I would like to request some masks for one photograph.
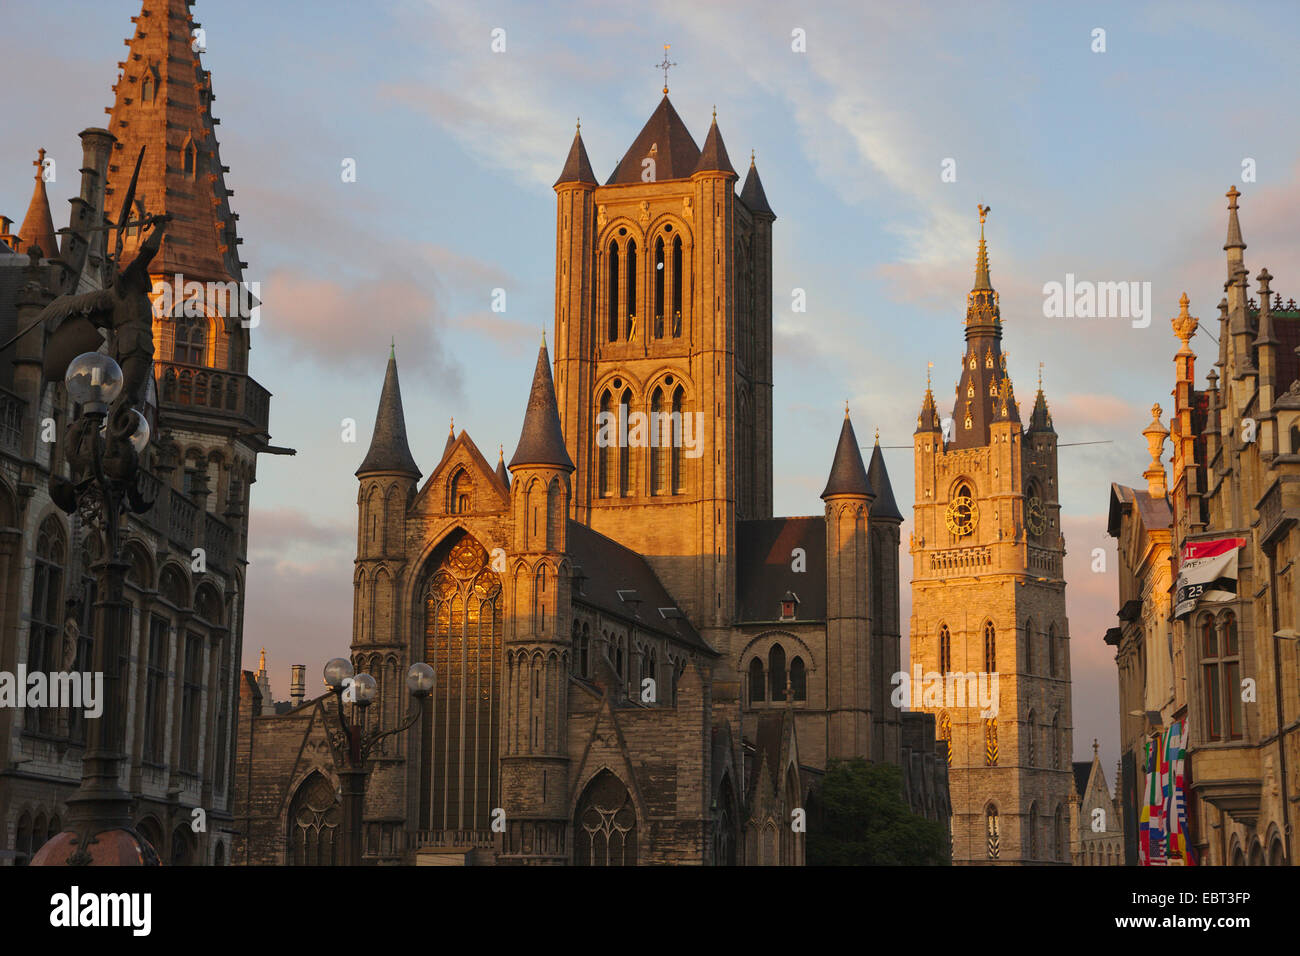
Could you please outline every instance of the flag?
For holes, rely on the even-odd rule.
[[[1171,859],[1181,859],[1185,865],[1196,865],[1194,855],[1187,841],[1187,826],[1188,822],[1184,772],[1188,733],[1186,720],[1176,722],[1171,728],[1170,744],[1168,750],[1169,786],[1166,816],[1168,820],[1169,846],[1168,854]]]

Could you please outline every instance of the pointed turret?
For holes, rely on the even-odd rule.
[[[559,418],[557,402],[547,349],[544,341],[539,350],[537,362],[518,447],[508,467],[513,471],[526,465],[548,465],[564,469],[571,472],[575,469],[566,449]]]
[[[979,205],[980,231],[974,284],[968,295],[965,321],[967,348],[952,414],[953,422],[951,441],[958,448],[980,447],[989,443],[989,426],[996,421],[1019,420],[1012,397],[1002,393],[1002,380],[1006,377],[1005,359],[1001,352],[1002,333],[998,295],[991,287],[988,252],[984,232],[984,223],[990,207]],[[1002,408],[1007,401],[1005,414]]]
[[[1034,407],[1032,412],[1028,432],[1054,432],[1051,418],[1042,384],[1041,368],[1040,370]]]
[[[611,175],[606,185],[641,183],[646,159],[654,159],[654,181],[689,178],[695,170],[701,154],[693,138],[668,98],[665,94],[660,103]]]
[[[896,502],[879,442],[878,431],[872,452],[867,474],[869,483],[876,496],[869,510],[869,514],[872,519],[878,518],[901,521],[903,517]]]
[[[43,173],[46,151],[42,147],[38,152],[38,158],[33,163],[37,168],[33,193],[25,216],[18,233],[19,241],[18,251],[25,255],[31,246],[39,247],[43,258],[49,259],[58,258],[60,250],[53,224]]]
[[[201,46],[194,38],[195,25],[188,0],[144,0],[128,43],[129,55],[120,63],[109,127],[116,140],[110,161],[105,212],[116,220],[141,147],[147,145],[135,198],[148,214],[171,214],[160,250],[150,265],[151,274],[171,277],[177,273],[201,281],[240,281],[245,263],[240,262],[235,218],[228,199],[234,192],[226,187],[212,110],[213,94],[210,75],[200,61]],[[127,263],[147,231],[142,230],[125,240]]]
[[[503,446],[499,446],[499,460],[495,470],[495,474],[502,484],[504,488],[508,491],[510,487],[509,475],[504,461],[503,450]]]
[[[579,122],[569,153],[562,171],[554,186],[577,183],[583,184],[598,185],[593,171],[581,135]]]
[[[419,478],[420,472],[409,449],[394,350],[390,352],[369,451],[355,474],[359,476],[369,473],[388,472],[404,474]]]
[[[717,123],[715,110],[711,125],[694,172],[723,172],[736,176],[735,171],[731,165]]]
[[[821,495],[822,499],[838,495],[873,496],[872,488],[867,474],[849,415],[847,406],[844,419],[827,485]]]
[[[927,432],[942,432],[942,427],[932,390],[929,371],[927,371],[927,385],[920,414],[918,415],[916,433]]]
[[[769,216],[775,219],[775,214],[770,207],[756,167],[753,154],[751,154],[751,163],[741,193],[741,199],[751,212]]]

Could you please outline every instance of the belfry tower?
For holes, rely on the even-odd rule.
[[[951,421],[943,422],[928,385],[914,438],[915,480],[911,662],[925,673],[969,675],[973,679],[945,682],[955,693],[922,694],[914,683],[911,707],[936,714],[936,732],[949,746],[954,864],[1068,862],[1071,733],[1069,634],[1065,608],[1056,437],[1040,382],[1028,428],[1023,426],[1001,346],[1003,330],[998,295],[991,285],[984,227],[988,207],[980,206],[981,229],[974,285],[967,299],[965,345]],[[989,708],[965,697],[980,681],[997,691]]]

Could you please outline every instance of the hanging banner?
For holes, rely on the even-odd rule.
[[[1174,616],[1181,617],[1191,612],[1199,601],[1218,602],[1234,600],[1237,595],[1238,549],[1246,544],[1245,538],[1226,538],[1185,543],[1175,591]]]

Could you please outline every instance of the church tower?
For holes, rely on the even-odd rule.
[[[1069,638],[1065,607],[1056,436],[1040,383],[1029,425],[1023,428],[1001,345],[1002,327],[998,297],[991,284],[984,226],[987,207],[980,206],[981,229],[974,286],[967,298],[965,346],[951,420],[943,421],[928,386],[914,438],[915,482],[911,647],[913,669],[949,676],[942,689],[913,681],[912,708],[936,714],[936,734],[949,745],[954,864],[1068,862],[1071,735]],[[980,685],[991,700],[987,708],[974,698]]]
[[[556,338],[555,377],[561,426],[574,465],[572,517],[644,556],[699,630],[720,632],[734,620],[736,521],[772,516],[771,226],[774,218],[752,163],[741,193],[715,117],[700,148],[672,105],[665,88],[663,98],[606,183],[599,186],[578,131],[557,184]]]

